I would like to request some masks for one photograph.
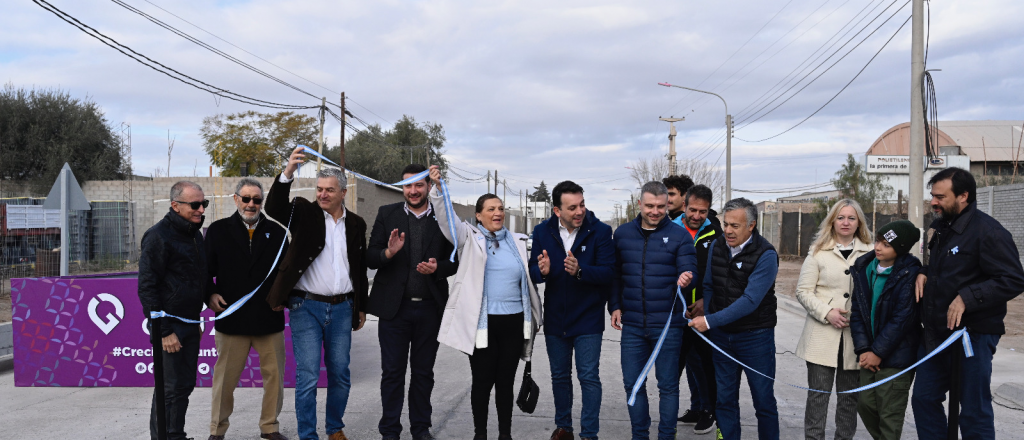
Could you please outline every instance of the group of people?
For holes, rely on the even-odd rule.
[[[912,408],[919,439],[945,438],[948,429],[944,401],[953,384],[960,382],[959,429],[963,439],[995,439],[991,389],[992,360],[1001,335],[1005,333],[1004,321],[1008,302],[1024,291],[1024,271],[1012,235],[989,215],[977,209],[975,178],[966,170],[949,167],[935,174],[929,181],[933,219],[925,248],[926,264],[910,253],[922,234],[907,220],[896,220],[870,233],[862,208],[854,200],[841,200],[828,211],[801,269],[796,296],[808,313],[796,354],[807,362],[808,389],[847,391],[889,379],[886,383],[855,393],[838,393],[835,417],[835,439],[853,439],[857,426],[857,414],[873,439],[900,439],[909,399]],[[809,390],[805,409],[806,438],[824,440],[829,394]],[[954,331],[967,328],[974,356],[967,357],[959,341],[912,370],[893,378],[939,347]]]
[[[773,246],[757,232],[757,207],[743,197],[725,202],[720,216],[712,209],[713,191],[680,175],[642,185],[636,218],[614,230],[586,208],[583,188],[567,179],[552,188],[552,216],[534,228],[532,248],[527,249],[528,236],[506,230],[504,205],[498,195],[486,194],[477,199],[473,221],[459,219],[446,210],[439,168],[412,164],[402,170],[403,181],[426,172],[427,177],[402,186],[404,201],[379,208],[367,240],[367,223],[343,204],[348,183],[343,170],[328,168],[318,171],[315,200],[289,196],[296,169],[306,159],[300,146],[265,196],[260,181],[242,177],[234,192],[237,212],[201,231],[207,201],[200,186],[183,180],[172,187],[169,213],[143,236],[138,293],[146,315],[159,310],[195,321],[205,304],[219,314],[254,290],[256,295],[231,314],[215,321],[218,358],[214,370],[209,440],[221,440],[228,430],[235,388],[252,348],[258,352],[264,391],[259,427],[263,439],[284,439],[279,429],[285,359],[284,308],[288,308],[296,370],[295,407],[299,438],[318,439],[316,387],[325,363],[327,383],[324,429],[330,440],[344,440],[344,416],[349,395],[352,332],[362,329],[368,313],[376,316],[382,369],[380,435],[385,440],[400,439],[408,370],[408,423],[414,440],[430,440],[435,359],[441,343],[469,355],[473,433],[458,438],[486,439],[492,389],[499,439],[511,439],[515,377],[521,360],[529,362],[542,325],[555,408],[553,440],[574,440],[572,364],[582,392],[578,437],[597,440],[603,391],[599,371],[605,321],[621,333],[620,354],[625,397],[636,395],[628,410],[634,439],[649,439],[652,422],[646,389],[646,363],[653,355],[659,398],[657,439],[674,439],[679,423],[728,439],[740,439],[739,387],[744,368],[706,342],[702,335],[740,362],[775,377],[776,277],[780,260]],[[830,210],[803,266],[797,296],[809,313],[797,355],[807,361],[809,389],[843,391],[890,377],[929,352],[958,326],[970,328],[975,357],[963,359],[964,438],[992,438],[991,363],[1008,301],[1024,290],[1024,275],[1010,234],[974,206],[974,181],[941,173],[932,181],[933,205],[938,207],[928,267],[908,253],[920,233],[903,222],[886,225],[872,238],[857,202],[842,200]],[[168,439],[183,439],[188,398],[195,386],[200,326],[168,318],[153,339],[163,344],[165,413]],[[859,394],[839,394],[836,438],[853,438],[857,411],[874,438],[899,438],[913,374]],[[945,430],[941,405],[950,382],[951,350],[918,367],[913,403],[921,439]],[[746,372],[761,439],[779,439],[779,421],[773,380]],[[806,419],[807,438],[823,438],[829,394],[809,392]],[[680,382],[685,370],[691,404],[680,418]],[[154,394],[150,434],[157,439],[157,407]],[[371,291],[366,269],[377,269]]]

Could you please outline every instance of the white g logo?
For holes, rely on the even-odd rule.
[[[123,305],[117,297],[107,293],[101,293],[90,300],[88,307],[88,314],[93,323],[106,334],[109,334],[119,323],[124,316],[124,312]],[[101,300],[112,303],[115,308],[116,317],[109,313],[106,316],[106,321],[97,315],[97,309]]]

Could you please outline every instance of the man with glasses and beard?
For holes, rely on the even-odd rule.
[[[187,180],[174,183],[170,191],[170,209],[163,219],[147,230],[142,239],[139,262],[138,293],[145,317],[149,318],[151,312],[160,311],[191,320],[198,320],[203,305],[207,268],[201,227],[204,221],[205,208],[209,205],[200,186]],[[171,440],[186,439],[184,428],[189,396],[195,388],[201,333],[199,324],[186,323],[172,318],[162,318],[161,334],[151,334],[152,340],[161,339],[164,370],[164,392],[167,438]],[[150,424],[151,439],[158,439],[156,394],[154,393]]]
[[[251,348],[259,354],[259,369],[264,389],[259,426],[261,438],[277,440],[286,439],[279,431],[278,417],[283,405],[283,375],[285,367],[284,311],[274,311],[265,300],[276,272],[275,259],[287,251],[284,228],[265,217],[260,211],[264,196],[261,182],[251,178],[243,178],[238,182],[233,198],[238,210],[232,216],[213,222],[206,233],[207,275],[206,302],[210,308],[219,314],[258,287],[256,294],[231,315],[215,322],[215,337],[218,356],[214,369],[209,440],[223,440],[229,425],[229,417],[233,410],[233,392],[246,365]]]
[[[1007,312],[1007,303],[1024,291],[1024,275],[1018,250],[1010,233],[995,219],[978,209],[976,201],[976,182],[969,171],[954,167],[941,170],[929,180],[932,195],[931,206],[937,217],[930,226],[935,231],[928,243],[929,255],[927,264],[918,275],[916,283],[916,296],[921,305],[922,344],[917,355],[922,357],[935,349],[956,330],[966,327],[970,336],[974,357],[966,357],[961,343],[955,343],[918,367],[912,399],[912,405],[919,438],[926,439],[946,437],[947,422],[943,403],[951,386],[954,356],[959,357],[961,393],[960,431],[964,439],[993,439],[995,435],[991,390],[992,359],[1001,336],[1005,331],[1004,319]]]
[[[404,202],[379,207],[366,252],[367,267],[377,270],[366,312],[379,317],[378,332],[382,366],[381,389],[382,414],[378,427],[383,439],[399,439],[402,429],[401,421],[407,363],[412,371],[409,392],[409,413],[410,431],[414,440],[433,440],[430,432],[432,411],[430,399],[434,383],[433,369],[439,345],[437,338],[443,313],[448,299],[448,277],[455,274],[458,266],[449,260],[454,247],[442,234],[429,201],[430,177],[403,185]],[[402,180],[407,179],[427,170],[422,164],[410,164],[402,171]]]

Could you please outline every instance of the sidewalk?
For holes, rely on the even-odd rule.
[[[147,438],[151,389],[131,388],[18,388],[13,386],[13,372],[0,373],[0,423],[3,438],[37,438],[132,439]],[[380,363],[376,321],[369,321],[365,328],[353,335],[352,391],[345,419],[347,436],[354,440],[380,438],[376,428],[380,414],[379,391]],[[436,363],[432,433],[439,439],[472,439],[472,420],[469,398],[470,372],[467,356],[442,345]],[[626,396],[619,366],[619,333],[609,327],[605,334],[601,368],[603,391],[600,437],[606,439],[626,439],[630,437],[629,421],[625,403]],[[779,380],[799,385],[806,384],[806,363],[793,355],[803,324],[802,308],[793,301],[780,296],[779,323],[776,333]],[[547,439],[553,428],[553,409],[544,339],[539,337],[535,350],[534,376],[540,386],[540,401],[533,416],[514,409],[513,437],[519,439]],[[257,423],[262,390],[240,389],[235,392],[236,403],[228,439],[258,439]],[[778,383],[776,387],[783,439],[802,438],[805,392]],[[187,433],[197,439],[205,439],[209,434],[210,388],[199,388],[193,393],[187,419]],[[1024,354],[1001,349],[995,357],[992,390],[1010,382],[1024,382],[1020,367],[1024,362]],[[999,439],[1024,439],[1024,411],[995,405],[996,426]],[[746,385],[741,387],[741,408],[744,438],[756,439],[756,420]],[[284,410],[281,415],[281,431],[290,438],[296,438],[294,391],[286,388]],[[912,412],[908,409],[903,438],[917,439]],[[695,436],[689,427],[680,426],[679,439],[712,439],[711,435]],[[320,426],[322,431],[324,394],[322,389],[318,399]],[[656,409],[657,389],[649,383],[648,390],[652,405]],[[497,433],[496,416],[492,407],[489,432]],[[403,416],[403,439],[412,438],[407,431],[408,419]],[[862,427],[857,434],[856,439],[870,439]],[[579,403],[574,408],[574,421],[579,422]],[[682,400],[688,403],[688,393],[683,383]],[[575,402],[580,402],[579,388],[576,384]],[[831,425],[826,436],[832,439],[833,431]],[[655,412],[652,416],[656,432],[657,416]],[[835,403],[833,397],[830,407],[833,414]]]

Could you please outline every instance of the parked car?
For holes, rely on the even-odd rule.
[[[532,250],[533,238],[533,233],[530,233],[529,237],[526,243],[527,250],[530,251]]]

